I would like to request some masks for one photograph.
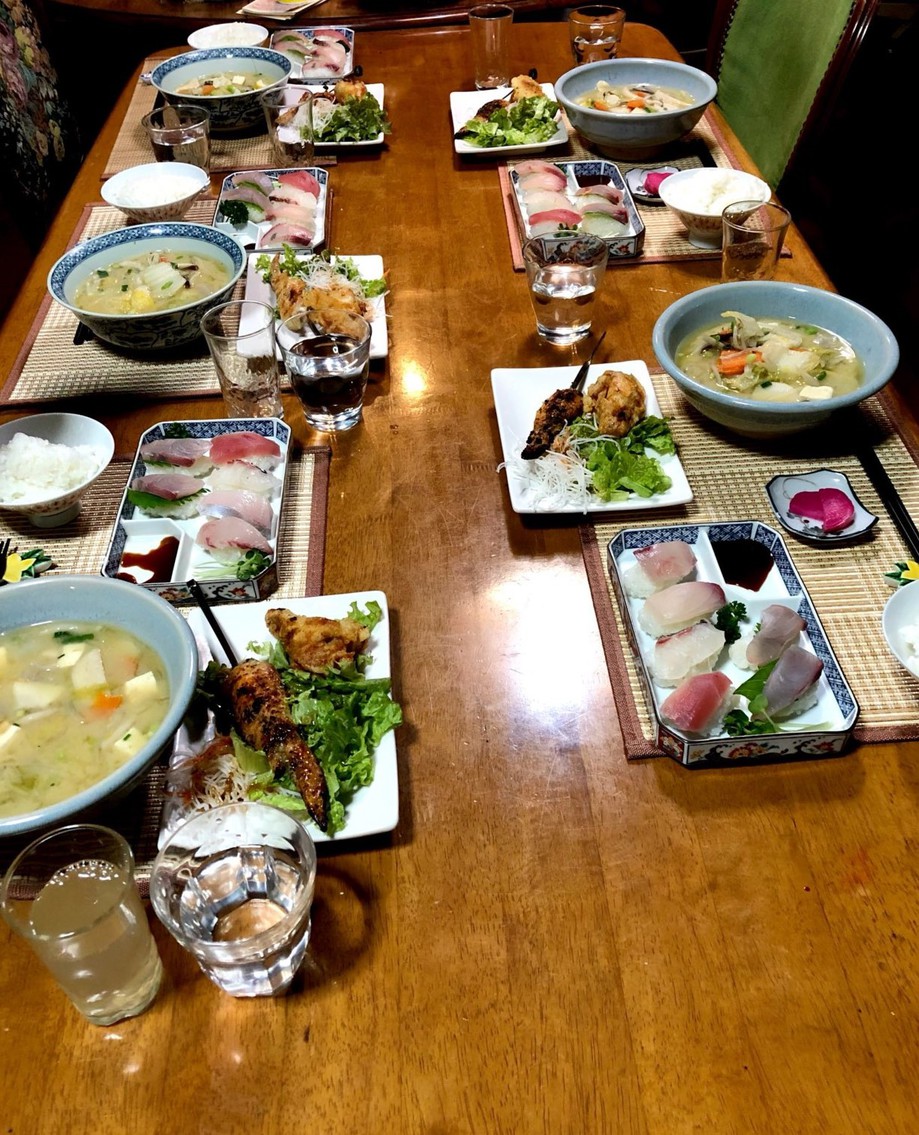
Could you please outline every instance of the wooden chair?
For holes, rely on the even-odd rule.
[[[832,107],[846,73],[863,40],[879,0],[718,0],[708,45],[706,69],[720,84],[716,102],[771,186],[775,188],[809,135],[820,127]]]

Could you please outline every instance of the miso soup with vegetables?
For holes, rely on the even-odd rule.
[[[754,318],[741,312],[722,313],[722,322],[705,328],[688,337],[675,352],[676,364],[694,380],[714,389],[764,402],[795,402],[822,401],[855,391],[863,380],[863,365],[848,342],[829,330],[790,319],[768,317]]]
[[[644,84],[614,86],[602,80],[594,88],[577,98],[576,102],[582,106],[619,115],[652,114],[685,109],[693,105],[695,100],[683,91]]]
[[[262,90],[272,85],[277,80],[258,72],[224,72],[194,78],[176,88],[176,95],[184,95],[210,97],[222,97]]]
[[[78,287],[73,298],[75,306],[86,311],[110,315],[139,314],[168,310],[204,299],[226,286],[231,276],[229,267],[212,257],[186,252],[163,250],[148,252],[95,269]]]
[[[35,811],[82,792],[121,767],[146,744],[163,720],[169,706],[169,686],[163,664],[157,653],[125,629],[86,622],[55,621],[0,632],[0,817]]]

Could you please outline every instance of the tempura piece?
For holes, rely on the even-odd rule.
[[[325,674],[335,666],[351,662],[362,652],[369,638],[369,629],[351,618],[335,619],[297,615],[287,609],[273,608],[266,613],[265,622],[270,632],[282,645],[294,667],[316,674]]]
[[[615,370],[606,370],[589,386],[584,399],[584,414],[594,412],[601,433],[611,437],[623,437],[646,416],[646,399],[644,389],[636,379],[627,373]]]

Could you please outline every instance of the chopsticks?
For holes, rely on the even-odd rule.
[[[225,654],[228,664],[234,668],[238,663],[238,659],[221,626],[217,620],[211,607],[210,602],[197,581],[189,578],[187,585],[198,604],[200,609],[214,632]]]
[[[579,392],[583,391],[583,387],[592,361],[598,349],[602,343],[605,337],[606,331],[604,330],[593,347],[589,356],[581,366],[570,386]]]
[[[909,514],[903,501],[873,448],[866,445],[856,447],[856,454],[865,472],[871,481],[890,517],[903,539],[913,559],[919,562],[919,530]]]

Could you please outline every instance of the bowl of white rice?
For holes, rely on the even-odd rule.
[[[211,183],[206,170],[191,164],[179,162],[154,162],[127,168],[109,178],[102,186],[101,195],[107,203],[121,210],[130,221],[142,223],[183,219],[192,203]]]
[[[24,417],[0,425],[0,509],[20,514],[37,527],[55,527],[72,521],[79,512],[81,499],[109,464],[114,452],[114,438],[106,427],[93,418],[71,413],[47,413]]]
[[[882,616],[882,629],[890,650],[902,665],[915,677],[919,678],[919,588],[914,581],[898,588],[887,601]]]
[[[672,174],[662,181],[659,188],[659,197],[686,228],[689,242],[698,247],[708,249],[720,248],[722,243],[722,213],[727,206],[740,201],[768,202],[772,195],[770,186],[760,178],[740,170],[706,167],[685,170]]]
[[[193,49],[200,49],[230,46],[242,46],[261,47],[267,44],[270,32],[264,27],[253,23],[241,22],[229,22],[210,25],[198,29],[190,34],[186,40]]]

